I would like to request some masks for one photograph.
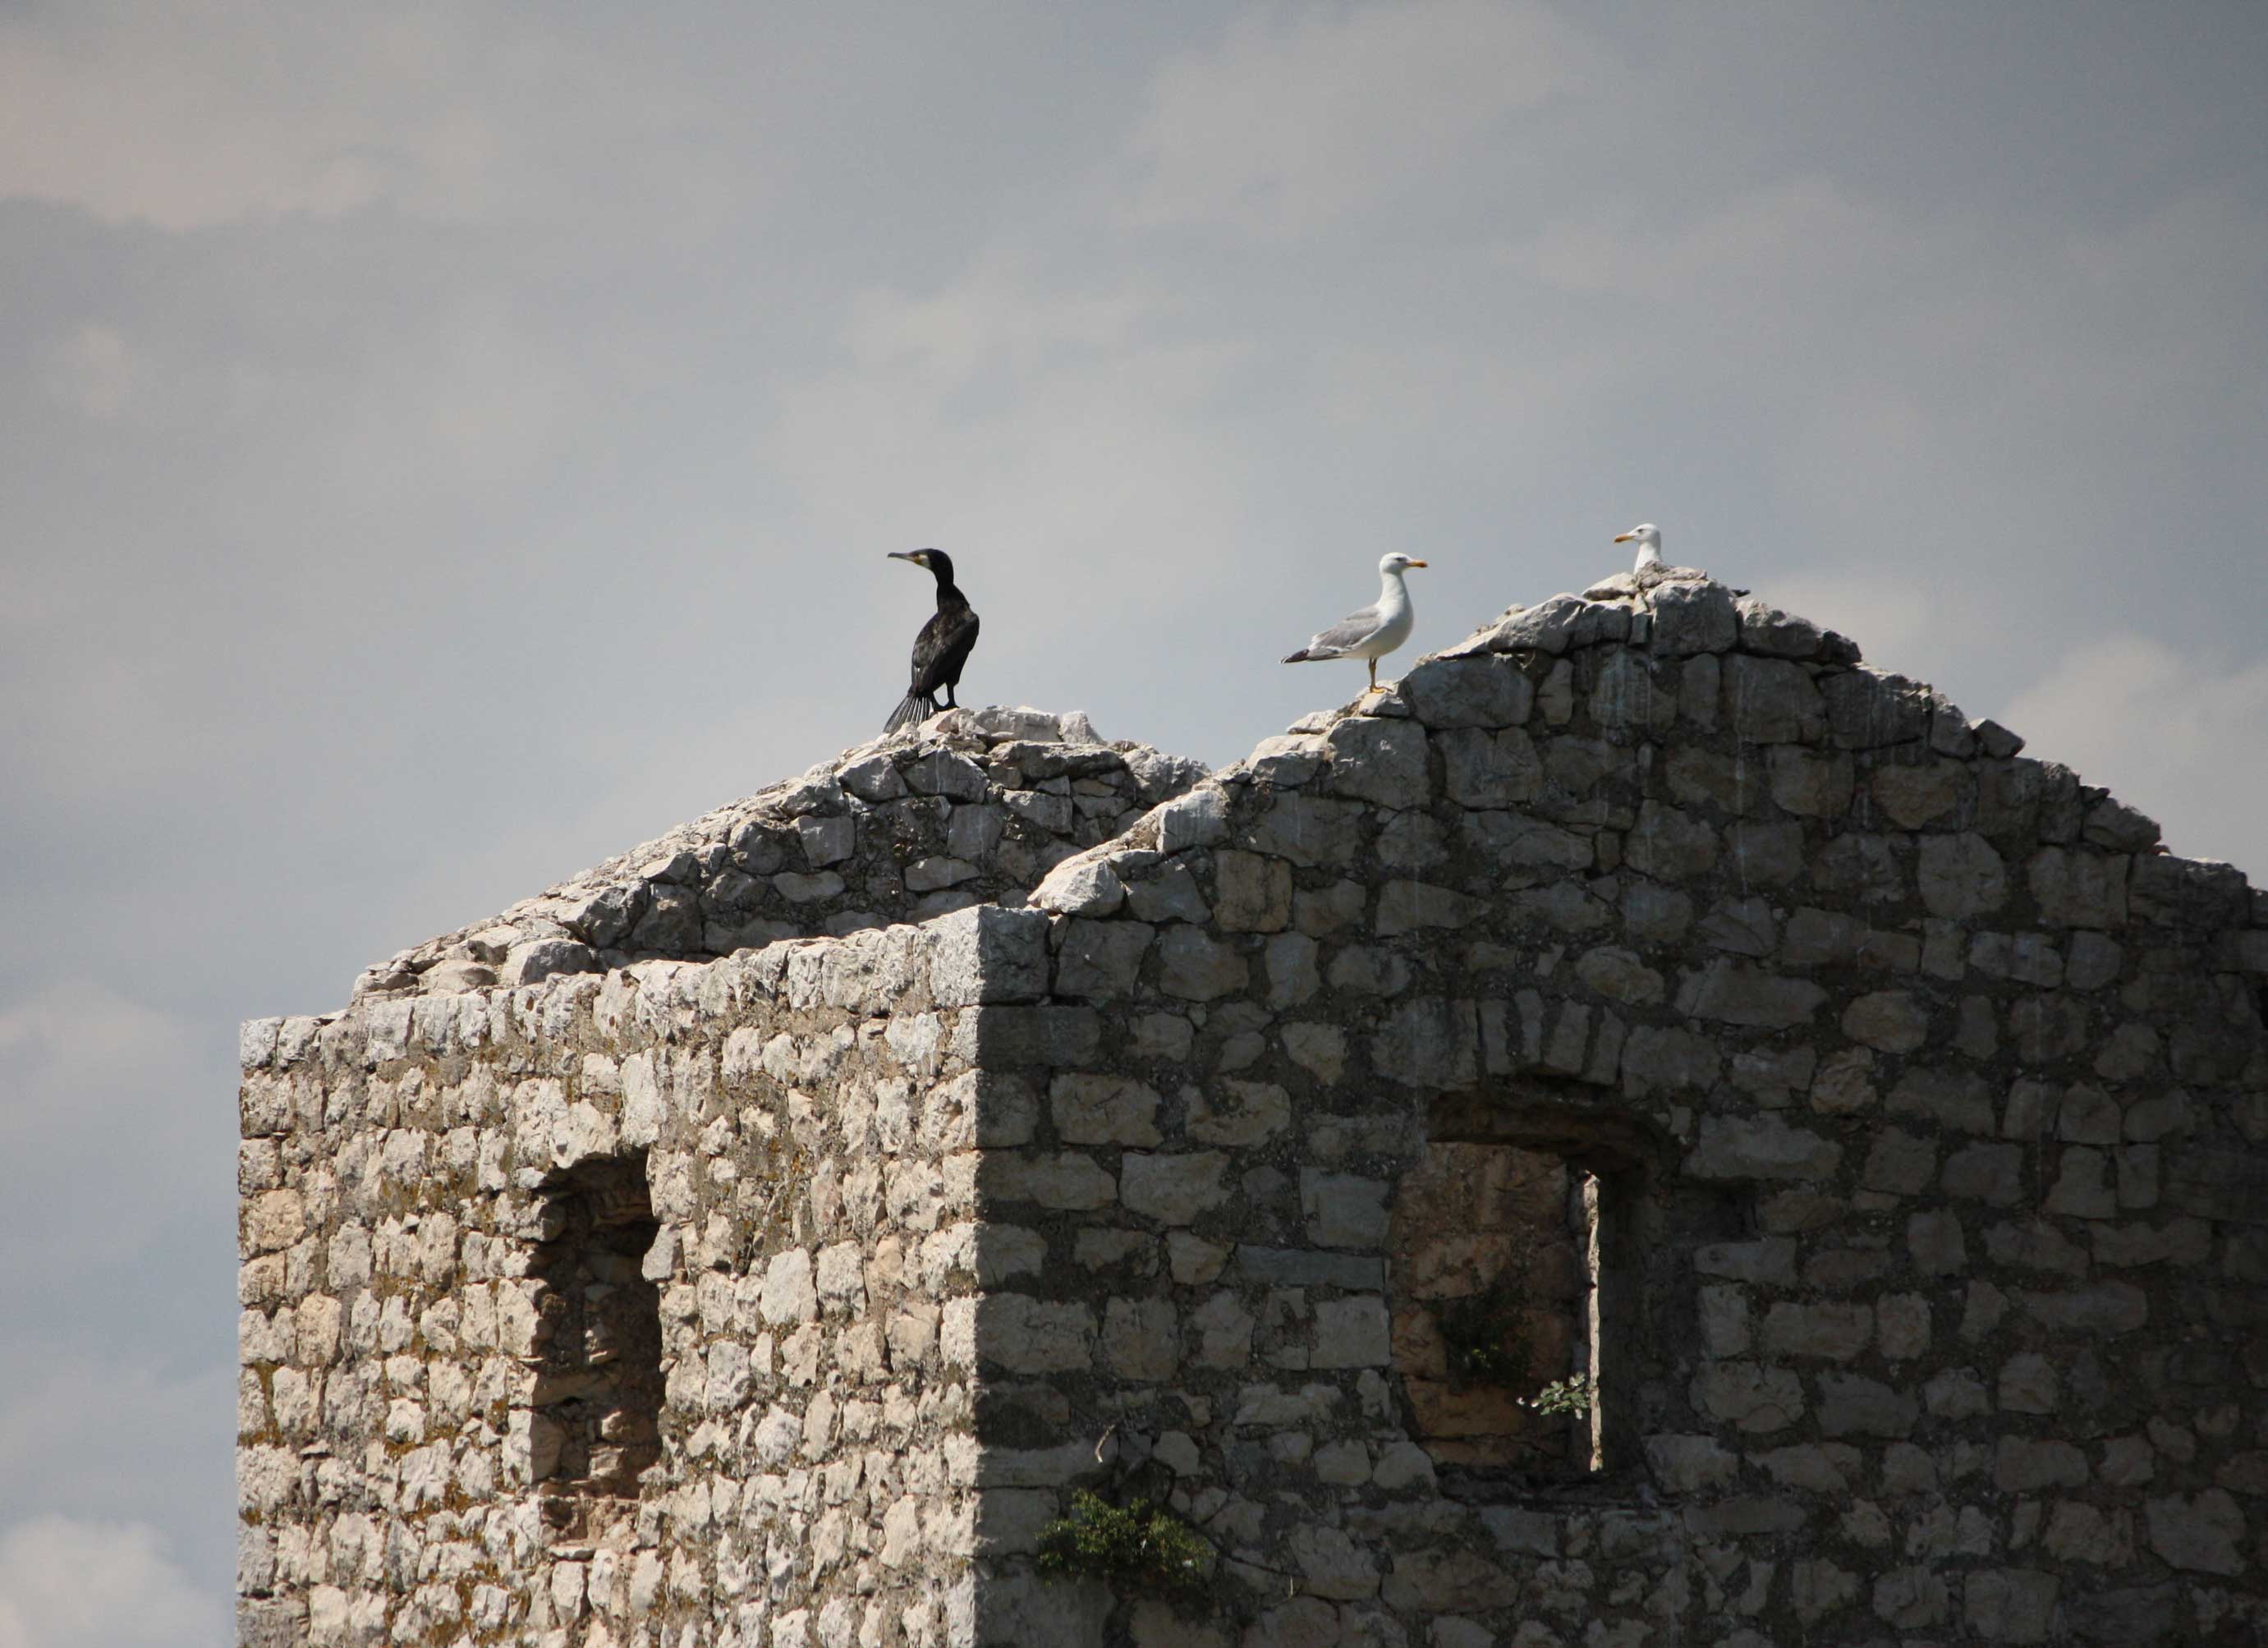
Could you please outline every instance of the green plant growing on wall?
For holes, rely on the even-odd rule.
[[[1209,1542],[1168,1511],[1138,1497],[1117,1507],[1082,1490],[1074,1495],[1071,1516],[1049,1524],[1039,1534],[1037,1563],[1042,1571],[1061,1578],[1095,1578],[1108,1581],[1155,1585],[1188,1597],[1203,1591],[1213,1574],[1217,1556]]]
[[[1521,1406],[1547,1416],[1585,1416],[1590,1412],[1596,1395],[1595,1381],[1587,1375],[1577,1375],[1545,1385],[1534,1397],[1517,1399]]]
[[[1506,1350],[1506,1343],[1520,1325],[1521,1300],[1509,1277],[1500,1276],[1486,1289],[1441,1307],[1436,1321],[1446,1349],[1448,1374],[1453,1386],[1461,1388],[1473,1385],[1505,1385],[1523,1372],[1523,1358]]]

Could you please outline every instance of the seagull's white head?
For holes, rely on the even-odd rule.
[[[1636,542],[1638,547],[1636,557],[1636,565],[1641,567],[1661,560],[1661,533],[1653,524],[1642,524],[1617,536],[1612,541],[1617,543]]]
[[[1388,554],[1381,557],[1378,569],[1382,576],[1394,577],[1410,568],[1425,568],[1429,564],[1425,561],[1396,552]]]

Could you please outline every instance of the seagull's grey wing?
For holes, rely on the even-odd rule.
[[[1374,604],[1350,614],[1313,637],[1307,650],[1311,657],[1326,657],[1339,654],[1371,638],[1381,628],[1382,619],[1378,607]]]

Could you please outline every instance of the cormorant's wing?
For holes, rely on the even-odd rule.
[[[962,605],[955,610],[937,612],[923,625],[912,654],[911,690],[917,695],[932,695],[947,684],[956,683],[978,634],[979,620],[973,609]]]

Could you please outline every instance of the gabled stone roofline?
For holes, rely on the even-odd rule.
[[[1795,667],[1808,675],[1826,702],[1830,743],[1853,752],[1917,746],[1953,759],[2019,757],[2026,740],[1991,718],[1971,719],[1934,687],[1864,665],[1857,642],[1692,569],[1663,567],[1639,578],[1619,572],[1578,594],[1559,593],[1533,607],[1513,606],[1458,642],[1422,657],[1388,690],[1331,710],[1313,712],[1182,795],[1156,807],[1124,835],[1060,863],[1029,895],[1032,905],[1057,915],[1099,915],[1117,908],[1119,868],[1138,872],[1165,855],[1226,840],[1233,792],[1252,784],[1300,784],[1333,756],[1332,730],[1349,721],[1418,717],[1432,727],[1498,724],[1466,697],[1510,690],[1501,672],[1476,674],[1459,667],[1464,661],[1506,654],[1525,658],[1530,688],[1540,698],[1572,692],[1570,656],[1597,648],[1622,648],[1633,658],[1744,658],[1768,696],[1774,668]],[[2080,813],[2083,839],[2099,847],[2168,857],[2156,821],[2053,761],[2031,761]],[[2220,861],[2174,859],[2186,872],[2240,904],[2250,898],[2251,920],[2268,923],[2268,891],[2252,891],[2242,872]],[[1627,681],[1631,722],[1674,717],[1675,705],[1650,706],[1643,676]]]
[[[354,987],[357,999],[527,984],[554,975],[601,971],[646,960],[710,960],[787,938],[833,935],[940,915],[984,902],[1015,903],[1061,857],[1116,835],[1149,806],[1188,789],[1206,769],[1133,741],[1104,742],[1084,713],[992,707],[950,710],[916,727],[874,739],[615,857],[492,917],[431,940],[365,970]]]
[[[2025,740],[1991,719],[1971,720],[1934,687],[1865,666],[1856,642],[1688,568],[1615,574],[1585,590],[1509,608],[1460,641],[1421,658],[1387,692],[1305,717],[1220,772],[1132,741],[1102,743],[1084,714],[995,707],[946,712],[917,728],[874,739],[604,862],[484,922],[457,930],[367,969],[356,982],[356,999],[522,985],[559,974],[596,973],[648,960],[707,961],[784,939],[833,937],[990,903],[1074,915],[1109,906],[1114,868],[1222,839],[1231,792],[1253,783],[1298,783],[1331,757],[1332,730],[1345,721],[1421,717],[1434,726],[1459,725],[1472,684],[1460,661],[1513,654],[1539,697],[1571,691],[1570,655],[1618,646],[1634,658],[1739,658],[1763,681],[1785,665],[1808,675],[1828,705],[1830,742],[1855,751],[1917,745],[1951,757],[2015,758]],[[2163,856],[2156,823],[2054,762],[2033,763],[2081,810],[2088,842]],[[2252,894],[2240,872],[2212,861],[2181,861],[2231,896],[2255,900],[2253,920],[2268,920],[2268,894]],[[1647,682],[1631,674],[1632,717],[1646,718]]]

